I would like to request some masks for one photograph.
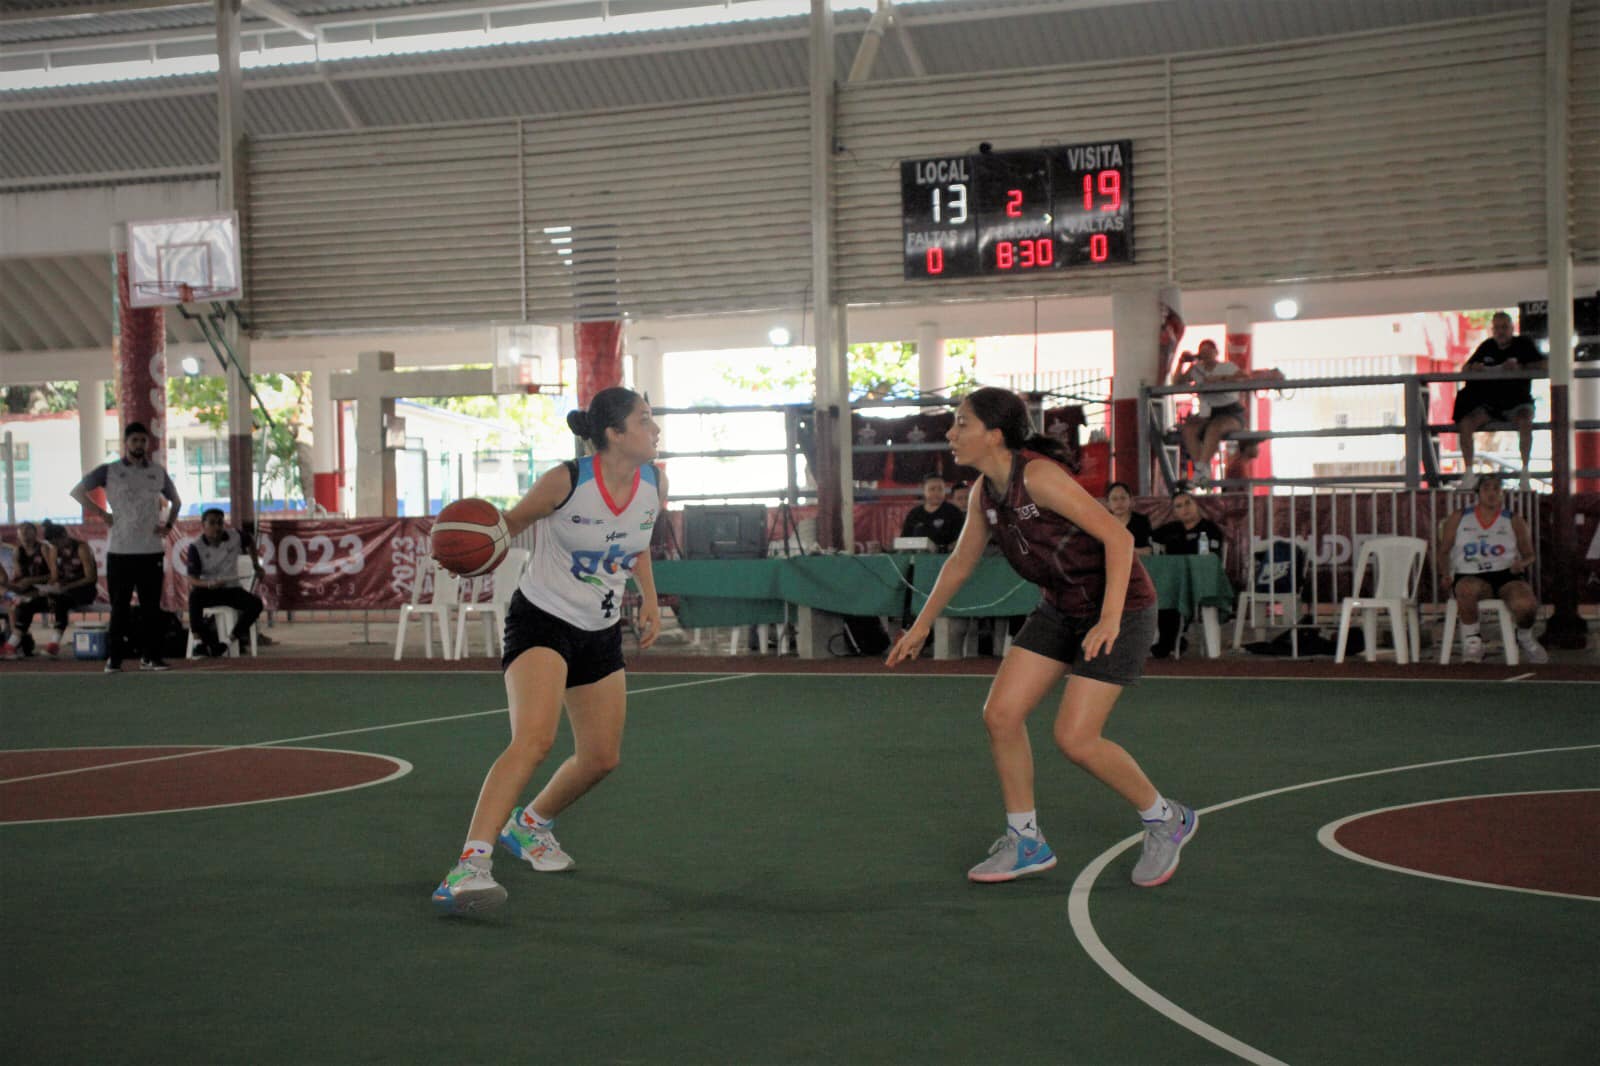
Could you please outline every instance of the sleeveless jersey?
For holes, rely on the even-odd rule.
[[[552,514],[536,522],[536,540],[532,562],[518,586],[530,603],[578,628],[594,632],[612,627],[620,621],[623,592],[640,554],[648,551],[660,504],[658,476],[653,463],[640,467],[631,484],[614,495],[600,480],[594,456],[567,465],[573,476],[573,491]]]
[[[1040,587],[1046,600],[1067,616],[1098,616],[1103,603],[1106,583],[1104,546],[1099,540],[1059,514],[1035,504],[1024,486],[1023,469],[1029,461],[1040,459],[1060,463],[1034,451],[1022,450],[1014,454],[1010,483],[1003,499],[998,497],[985,477],[982,498],[994,540],[1013,569],[1022,577]],[[1123,610],[1130,613],[1156,604],[1154,585],[1138,558],[1134,557]]]
[[[48,578],[49,569],[44,547],[45,542],[41,540],[36,542],[30,550],[19,543],[14,551],[14,577],[18,579],[29,577]]]
[[[57,571],[59,583],[65,585],[84,579],[86,572],[80,553],[81,542],[74,539],[68,539],[57,546]]]
[[[1451,555],[1452,570],[1454,575],[1469,575],[1508,571],[1517,555],[1517,545],[1512,516],[1503,510],[1488,527],[1483,527],[1474,508],[1463,513],[1459,521]]]

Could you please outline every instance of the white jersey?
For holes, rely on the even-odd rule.
[[[1216,384],[1241,375],[1240,367],[1234,363],[1220,362],[1209,368],[1197,361],[1188,368],[1185,378],[1188,382],[1197,385]],[[1211,417],[1215,408],[1232,406],[1240,404],[1240,394],[1236,392],[1204,392],[1195,394],[1199,405],[1199,414],[1203,417]]]
[[[108,554],[160,554],[165,550],[164,537],[157,529],[162,520],[162,500],[178,500],[176,488],[164,468],[151,462],[131,463],[125,460],[116,460],[92,469],[79,483],[86,489],[100,488],[104,490],[113,521],[109,541]]]
[[[531,565],[525,570],[518,587],[531,604],[583,630],[596,631],[608,629],[620,620],[622,595],[640,554],[647,552],[660,508],[658,472],[652,463],[641,467],[630,485],[614,496],[600,480],[593,456],[568,464],[573,474],[573,491],[552,514],[536,522],[536,542]]]
[[[1482,526],[1475,508],[1465,511],[1460,518],[1451,554],[1452,571],[1454,575],[1472,575],[1509,570],[1518,553],[1513,519],[1509,512],[1502,511],[1487,527]]]

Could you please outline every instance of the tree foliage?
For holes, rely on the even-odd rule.
[[[918,352],[915,344],[898,343],[863,343],[850,346],[847,360],[851,400],[878,400],[919,396],[918,376]],[[815,377],[814,359],[802,349],[774,349],[772,357],[723,371],[727,380],[738,387],[757,394],[813,389]],[[951,340],[946,342],[946,378],[950,391],[958,392],[975,384],[976,344],[971,340]]]

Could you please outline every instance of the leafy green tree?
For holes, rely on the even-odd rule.
[[[299,437],[305,422],[304,412],[309,408],[309,372],[290,375],[272,373],[251,375],[251,381],[273,419],[270,428],[258,415],[252,399],[252,414],[255,433],[265,433],[265,461],[257,474],[264,494],[282,499],[306,498],[301,459]],[[178,376],[167,379],[168,409],[187,411],[200,424],[223,436],[228,432],[228,380],[218,376]]]
[[[851,400],[878,400],[918,396],[918,354],[915,344],[899,343],[866,343],[850,345],[848,361]],[[762,359],[736,367],[724,367],[724,377],[732,384],[756,394],[814,389],[814,360],[804,350],[775,350],[771,360]],[[953,393],[975,385],[976,344],[967,339],[946,341],[946,378]]]

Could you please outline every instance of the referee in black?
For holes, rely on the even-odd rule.
[[[110,529],[107,563],[108,588],[112,607],[105,672],[120,672],[125,641],[136,636],[141,649],[141,670],[163,671],[169,669],[161,654],[161,603],[164,578],[165,537],[172,531],[181,506],[177,489],[165,469],[149,460],[149,432],[142,423],[130,422],[124,430],[123,458],[94,467],[71,491],[71,496],[89,513],[97,513]],[[111,511],[100,508],[89,494],[95,488],[103,489]],[[139,622],[134,624],[131,603],[136,592],[140,603]]]

